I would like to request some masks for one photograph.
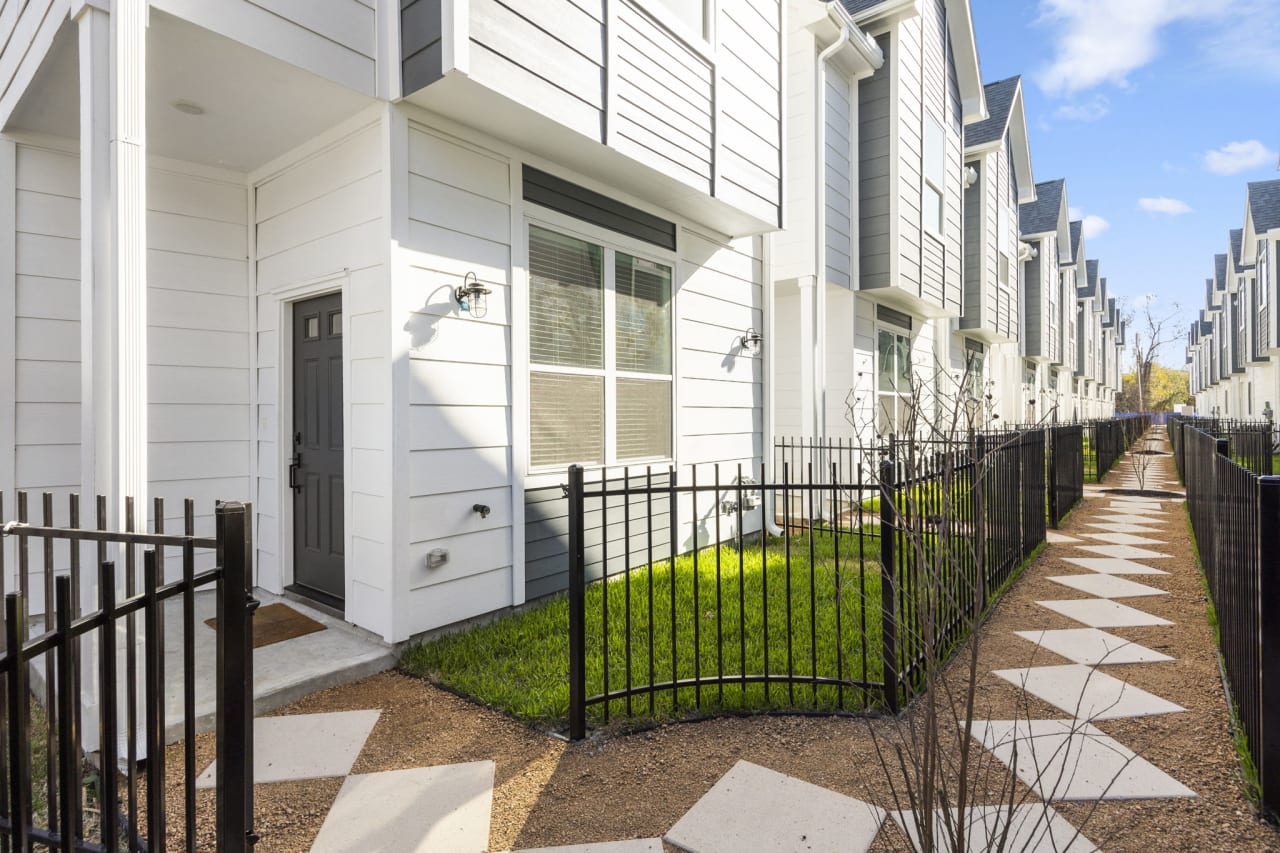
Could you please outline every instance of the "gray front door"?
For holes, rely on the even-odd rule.
[[[298,591],[340,610],[344,600],[344,543],[342,317],[341,294],[332,294],[295,303],[293,311],[293,454],[290,467],[290,482],[294,496],[294,584]]]

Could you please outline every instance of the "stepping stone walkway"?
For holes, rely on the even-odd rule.
[[[1160,500],[1113,497],[1108,508],[1100,506],[1104,492],[1089,488],[1080,511],[1094,530],[1077,537],[1050,532],[1047,539],[1054,554],[1084,573],[1050,577],[1068,597],[1036,603],[1089,627],[1049,630],[1030,624],[1015,635],[1070,663],[997,670],[993,674],[1060,711],[1064,718],[972,721],[972,735],[1044,802],[1020,804],[1010,815],[1007,806],[980,805],[966,810],[967,846],[978,851],[1007,831],[1010,848],[1041,853],[1091,853],[1099,848],[1048,804],[1056,802],[1195,797],[1195,792],[1093,725],[1092,721],[1181,713],[1186,709],[1096,668],[1113,664],[1172,665],[1172,657],[1101,629],[1169,625],[1168,620],[1110,599],[1165,596],[1167,591],[1122,577],[1168,575],[1144,562],[1169,556],[1137,545],[1160,545],[1158,526],[1170,522]],[[379,851],[484,853],[488,848],[496,766],[490,761],[350,774],[382,712],[373,710],[271,717],[255,720],[255,781],[259,783],[343,776],[344,780],[311,849],[317,853]],[[880,807],[746,761],[739,761],[662,837],[526,850],[519,853],[661,853],[664,843],[692,853],[756,853],[794,851],[866,853],[888,820],[897,824],[917,850],[924,849],[915,812],[886,812]],[[935,810],[932,819],[936,838],[958,814]],[[211,785],[217,768],[211,764],[197,781],[201,788]]]

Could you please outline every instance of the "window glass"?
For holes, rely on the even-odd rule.
[[[879,330],[878,342],[879,367],[878,376],[878,389],[882,392],[890,392],[895,390],[895,372],[894,368],[895,354],[894,335],[886,330]]]
[[[531,464],[535,466],[578,463],[599,464],[604,462],[604,377],[532,372],[530,378]]]
[[[530,300],[530,359],[537,364],[584,368],[602,368],[604,364],[603,311],[603,260],[601,247],[531,225],[529,243]]]
[[[944,213],[944,195],[946,172],[946,136],[942,125],[931,116],[927,116],[925,124],[924,155],[924,171],[925,184],[922,203],[922,216],[925,227],[939,234],[943,233]]]
[[[672,276],[670,267],[619,252],[615,259],[616,315],[615,320],[616,342],[616,365],[619,370],[668,375],[671,371],[672,342],[671,337],[672,324],[671,309]]]
[[[530,464],[531,468],[671,458],[672,453],[673,267],[530,224],[529,228],[530,332]]]

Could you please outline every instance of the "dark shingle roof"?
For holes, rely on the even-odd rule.
[[[1065,185],[1065,179],[1036,184],[1036,201],[1020,205],[1020,232],[1024,235],[1047,233],[1056,231],[1061,210],[1061,203]],[[1071,247],[1066,247],[1063,253],[1069,255]]]
[[[1221,291],[1226,290],[1227,278],[1227,270],[1228,256],[1225,254],[1215,254],[1215,281],[1217,289]]]
[[[1082,279],[1077,277],[1077,296],[1081,298],[1095,297],[1097,294],[1099,263],[1097,260],[1085,259],[1085,275]]]
[[[1082,247],[1082,220],[1077,220],[1069,223],[1071,248],[1071,254],[1074,263],[1079,261]]]
[[[1247,266],[1241,263],[1242,257],[1243,229],[1232,229],[1229,233],[1231,258],[1234,268],[1234,272],[1238,274],[1246,272],[1247,270],[1254,269],[1252,265]]]
[[[850,14],[855,16],[887,1],[885,0],[841,0],[843,6]]]
[[[1087,280],[1089,286],[1094,287],[1098,284],[1099,260],[1089,259],[1086,260]]]
[[[964,130],[964,141],[965,147],[987,144],[1003,139],[1007,129],[1015,94],[1020,82],[1020,77],[1016,76],[985,85],[984,90],[989,115],[987,119],[966,126]]]
[[[1280,227],[1280,179],[1258,182],[1249,182],[1248,187],[1248,202],[1253,221],[1255,232],[1261,234]]]

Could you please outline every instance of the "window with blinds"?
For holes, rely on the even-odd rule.
[[[577,464],[606,464],[671,458],[672,452],[673,274],[670,266],[530,224],[529,231],[530,329],[530,464],[533,469]]]

